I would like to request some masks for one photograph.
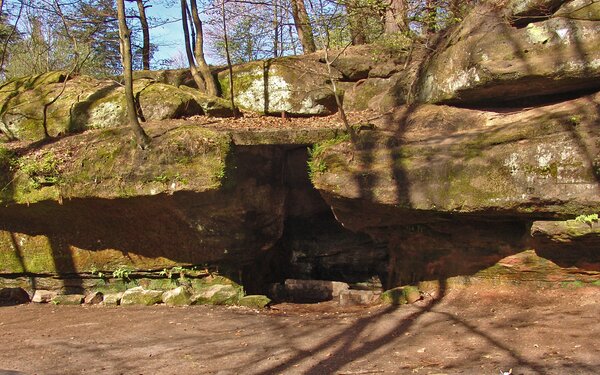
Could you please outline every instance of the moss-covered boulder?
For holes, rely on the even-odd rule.
[[[540,18],[522,28],[515,28],[503,19],[503,13],[488,5],[476,8],[440,46],[421,75],[418,85],[418,100],[425,102],[472,103],[479,102],[496,104],[500,101],[507,101],[529,97],[595,89],[600,88],[600,48],[600,22],[562,17]],[[515,1],[514,4],[523,4],[528,2]],[[534,3],[548,3],[546,0]]]
[[[224,172],[225,162],[230,146],[230,137],[226,134],[192,126],[180,126],[154,139],[150,151],[139,150],[131,140],[131,132],[128,128],[110,129],[68,138],[11,161],[13,169],[8,171],[12,176],[9,183],[0,193],[0,203],[33,203],[38,201],[88,197],[105,198],[115,198],[138,195],[153,195],[184,190],[205,191],[219,187]],[[69,148],[70,152],[63,152],[64,148]]]
[[[271,301],[269,298],[263,295],[248,295],[240,298],[238,304],[245,307],[257,309],[261,309],[266,307]]]
[[[70,77],[67,82],[65,72],[52,72],[44,75],[25,78],[7,83],[0,87],[0,134],[6,140],[25,140],[36,141],[44,138],[46,132],[51,136],[63,135],[87,129],[108,128],[119,127],[126,123],[126,106],[124,96],[124,88],[116,82],[107,80],[98,80],[85,76]],[[138,113],[143,120],[161,120],[188,117],[196,115],[208,114],[214,116],[231,116],[231,111],[227,102],[222,99],[210,97],[186,86],[179,87],[145,78],[134,80],[134,94],[139,104]]]
[[[173,306],[183,306],[191,304],[191,299],[192,295],[187,288],[183,286],[178,287],[167,291],[162,294],[162,300],[166,305]]]
[[[236,105],[244,109],[261,113],[276,113],[285,112],[295,115],[327,115],[336,111],[335,99],[329,82],[331,78],[325,64],[319,63],[317,59],[289,57],[273,60],[258,61],[235,66],[233,72],[233,82]],[[230,98],[228,71],[222,71],[218,76],[220,86],[225,98]],[[341,74],[334,70],[332,74],[335,80],[341,78]]]
[[[103,299],[102,304],[108,306],[116,306],[120,304],[122,297],[124,293],[122,292],[118,292],[120,293],[108,293],[104,294],[104,298]]]
[[[193,295],[192,300],[193,304],[228,305],[233,305],[238,303],[241,296],[241,291],[232,285],[214,284],[200,289],[198,292]]]
[[[224,99],[219,97],[210,96],[205,94],[194,88],[186,86],[180,86],[179,89],[188,94],[192,96],[201,108],[203,113],[208,116],[221,117],[229,117],[233,116],[233,111],[231,107],[230,101]]]
[[[58,305],[80,305],[82,304],[84,299],[84,295],[76,294],[59,294],[51,300],[51,303]]]
[[[413,286],[404,286],[402,287],[394,288],[386,291],[382,293],[380,298],[383,303],[395,305],[411,304],[417,301],[421,298],[420,292],[418,288]]]
[[[142,287],[135,287],[124,292],[122,296],[120,301],[120,305],[124,306],[129,305],[143,305],[148,306],[156,304],[162,302],[162,298],[163,292],[158,290],[147,290]]]

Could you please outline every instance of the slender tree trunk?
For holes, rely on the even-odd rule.
[[[354,6],[354,2],[351,0],[346,3],[346,10],[348,15],[351,40],[353,45],[359,45],[366,44],[367,42],[365,31],[364,17]]]
[[[198,70],[193,54],[190,39],[190,33],[188,25],[188,8],[186,0],[181,0],[182,23],[184,35],[184,41],[186,53],[187,58],[190,71],[195,82],[199,89],[203,89],[206,90],[206,85],[203,78]]]
[[[278,27],[279,29],[278,12],[278,0],[273,0],[273,8],[274,12],[273,17],[274,42],[273,51],[273,55],[276,59],[278,57],[279,45],[279,34]]]
[[[145,8],[143,0],[136,0],[139,12],[139,17],[142,30],[143,39],[142,54],[142,64],[144,70],[150,70],[150,43],[149,26],[148,21],[146,15]]]
[[[386,33],[404,32],[408,31],[407,22],[407,7],[406,0],[392,0],[389,6],[386,10],[385,16],[384,31]]]
[[[298,37],[302,45],[303,51],[305,54],[315,52],[316,48],[312,29],[305,5],[304,0],[291,0],[292,9],[292,13]]]
[[[125,96],[127,107],[127,112],[129,123],[134,133],[138,146],[143,149],[147,148],[151,140],[140,125],[137,115],[133,91],[132,64],[130,35],[131,33],[127,25],[125,11],[124,0],[117,0],[117,6],[119,30],[120,49],[124,75]]]
[[[228,68],[229,78],[229,83],[230,101],[232,109],[232,113],[234,117],[238,117],[238,113],[235,104],[234,88],[233,79],[233,71],[232,66],[229,49],[229,45],[227,32],[226,11],[225,4],[225,0],[221,0],[222,12],[222,20],[223,32],[225,47],[226,56]]]
[[[218,95],[218,91],[216,79],[212,74],[205,58],[203,46],[203,27],[202,22],[199,16],[197,4],[196,0],[190,0],[191,8],[191,13],[196,35],[195,34],[194,55],[198,65],[198,69],[202,75],[205,83],[206,91],[209,95],[216,96]]]

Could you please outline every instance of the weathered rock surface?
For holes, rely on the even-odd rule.
[[[340,293],[339,298],[339,304],[342,306],[353,306],[370,305],[374,303],[378,300],[379,295],[372,291],[366,290],[345,290]]]
[[[240,298],[241,291],[233,285],[214,284],[202,289],[192,296],[192,304],[228,305],[232,305],[237,304]]]
[[[600,276],[600,272],[586,269],[587,268],[566,267],[562,267],[550,260],[537,254],[539,251],[531,250],[527,250],[514,255],[509,256],[500,260],[496,265],[476,273],[475,277],[481,279],[494,280],[498,282],[514,283],[529,282],[540,285],[547,285],[559,283],[598,283]]]
[[[328,83],[330,79],[325,64],[320,63],[315,59],[305,59],[290,57],[280,59],[259,61],[235,66],[233,72],[234,89],[236,105],[244,109],[261,113],[279,113],[284,112],[294,115],[325,115],[333,113],[337,110],[332,89]],[[225,98],[230,98],[228,72],[224,71],[218,74],[221,89]],[[334,69],[332,74],[334,79],[341,79],[341,74]]]
[[[142,287],[135,287],[124,292],[122,296],[120,301],[120,305],[124,306],[129,305],[144,305],[148,306],[156,304],[162,302],[162,298],[163,292],[158,290],[147,290]]]
[[[421,298],[420,292],[418,288],[413,286],[405,286],[391,289],[384,292],[381,296],[381,302],[394,305],[411,304],[417,301]]]
[[[383,131],[364,132],[361,150],[355,150],[345,142],[326,148],[314,161],[323,164],[325,171],[314,176],[313,182],[334,208],[337,218],[345,225],[356,230],[364,229],[372,224],[366,211],[377,211],[374,225],[391,224],[398,221],[411,222],[412,218],[399,214],[404,210],[417,210],[424,213],[483,213],[493,211],[510,215],[537,214],[577,216],[581,212],[600,212],[600,143],[600,130],[597,126],[598,114],[594,109],[600,102],[600,93],[574,100],[515,113],[501,113],[460,109],[442,106],[424,106],[397,111],[394,115],[374,125]],[[384,206],[397,213],[394,218],[387,218],[375,204]],[[361,207],[361,215],[354,215],[363,201],[370,207]]]
[[[532,237],[531,246],[536,249],[538,255],[551,261],[562,267],[568,268],[572,268],[576,267],[587,271],[596,272],[600,271],[600,231],[600,226],[597,222],[585,223],[575,220],[568,220],[566,221],[535,221],[531,228],[531,235]]]
[[[36,290],[31,300],[32,302],[39,303],[48,303],[52,301],[52,299],[58,295],[58,293],[54,291],[42,290]]]
[[[89,292],[91,293],[86,294],[84,300],[84,304],[90,305],[94,305],[102,303],[104,299],[104,297],[103,293],[99,292]]]
[[[239,305],[250,308],[261,309],[266,307],[271,301],[269,298],[263,295],[247,295],[239,299]]]
[[[64,135],[88,129],[118,127],[124,125],[126,118],[126,106],[122,86],[112,81],[97,80],[86,76],[75,76],[64,82],[67,74],[60,72],[53,72],[9,82],[0,87],[0,135],[9,140],[22,140],[37,141],[45,138],[44,127],[50,136]],[[209,97],[189,87],[182,88],[144,78],[134,81],[134,94],[140,105],[139,116],[146,121],[180,118],[203,114],[223,116],[231,116],[229,104],[222,99]],[[46,105],[47,110],[45,123],[43,110]],[[56,103],[52,101],[57,97]]]
[[[84,295],[76,294],[66,294],[62,295],[62,294],[54,297],[51,301],[53,304],[62,305],[81,305],[83,302],[85,297]]]
[[[22,288],[16,287],[11,288],[0,288],[0,305],[24,304],[30,302],[30,297],[28,293]]]
[[[118,293],[108,293],[104,294],[103,302],[102,303],[103,305],[112,306],[116,306],[120,304],[122,297],[124,293],[120,292]]]
[[[343,282],[320,280],[308,280],[288,279],[284,282],[282,291],[285,299],[297,302],[310,302],[327,301],[335,299],[338,299],[341,293],[349,289],[349,285]]]
[[[600,245],[600,224],[597,222],[585,223],[581,221],[573,220],[565,221],[538,221],[534,222],[531,229],[531,233],[534,238],[543,238],[556,244],[562,246],[578,241],[582,242],[590,246]]]
[[[514,28],[502,18],[502,12],[484,6],[471,13],[431,59],[418,84],[418,101],[434,103],[494,103],[536,96],[558,94],[600,88],[600,82],[600,23],[583,19],[556,17],[529,24],[523,28]],[[559,1],[544,1],[524,2],[516,1],[513,3],[524,7],[523,14],[529,14],[529,9],[538,9],[530,3],[543,3],[542,8],[554,8]]]
[[[191,298],[192,296],[185,286],[180,286],[176,288],[168,291],[167,291],[162,294],[162,300],[166,305],[173,306],[183,306],[191,304]]]

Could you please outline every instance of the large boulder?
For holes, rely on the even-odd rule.
[[[331,142],[319,148],[311,164],[321,166],[313,176],[313,182],[334,208],[337,218],[352,229],[360,230],[371,223],[365,217],[355,214],[357,205],[382,205],[393,210],[416,210],[443,213],[483,213],[492,211],[509,215],[544,214],[550,216],[576,216],[582,212],[596,212],[600,210],[600,155],[599,148],[600,130],[597,126],[599,115],[595,108],[600,102],[600,93],[575,100],[514,113],[499,113],[428,105],[401,110],[388,118],[374,124],[375,130],[362,132],[356,148],[349,142]],[[399,216],[396,220],[410,221],[410,217]],[[378,222],[387,220],[379,216]]]
[[[277,113],[286,112],[293,115],[329,115],[337,110],[332,89],[329,83],[332,79],[340,79],[343,75],[333,68],[330,76],[325,64],[321,63],[316,59],[289,57],[280,59],[259,61],[235,66],[233,70],[233,85],[236,105],[244,109],[261,113]],[[229,79],[228,71],[221,71],[218,76],[220,85],[224,98],[230,98]]]
[[[441,103],[494,103],[518,99],[596,89],[600,87],[600,22],[562,17],[544,18],[520,28],[514,27],[503,19],[503,13],[488,6],[482,6],[476,8],[447,39],[439,43],[438,51],[431,58],[419,79],[417,98],[420,102]]]
[[[158,290],[147,290],[142,287],[137,287],[126,290],[121,297],[120,305],[124,306],[129,305],[143,305],[148,306],[156,304],[162,302],[162,298],[163,292]]]
[[[50,136],[63,135],[87,129],[106,128],[114,128],[126,124],[126,106],[123,87],[114,81],[106,80],[98,80],[85,76],[75,76],[67,80],[66,74],[61,72],[53,72],[38,76],[25,78],[9,82],[0,87],[0,133],[7,140],[24,140],[35,141],[43,139],[46,131]],[[134,94],[139,104],[138,115],[146,121],[182,118],[205,114],[213,116],[231,116],[230,105],[225,100],[208,96],[193,88],[185,86],[178,87],[146,78],[141,78],[134,81]]]

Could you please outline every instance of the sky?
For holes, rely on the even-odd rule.
[[[184,46],[181,22],[177,21],[178,22],[173,22],[151,29],[150,32],[151,41],[159,45],[158,51],[154,53],[154,58],[156,61],[173,58],[175,56],[179,53],[184,53]],[[153,5],[147,9],[147,16],[168,19],[180,19],[180,10],[177,4],[171,7],[166,7],[163,5]]]

